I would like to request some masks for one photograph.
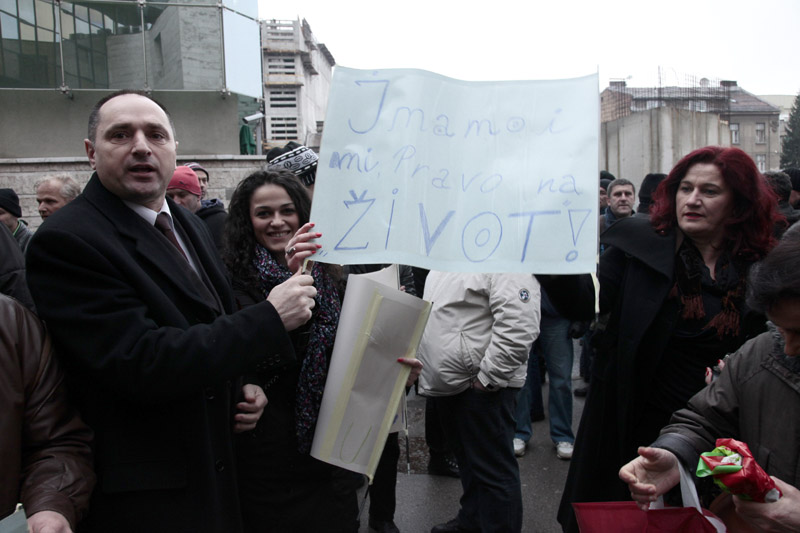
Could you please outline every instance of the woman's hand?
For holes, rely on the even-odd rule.
[[[314,227],[314,223],[309,222],[303,225],[290,240],[285,251],[285,256],[288,268],[294,274],[298,272],[302,267],[304,260],[316,253],[322,246],[311,241],[323,235],[320,233],[310,231]]]
[[[408,366],[412,369],[409,375],[406,383],[406,387],[412,386],[416,381],[421,373],[423,367],[423,363],[419,360],[414,358],[398,358],[397,362]]]

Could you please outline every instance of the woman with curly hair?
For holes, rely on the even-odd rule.
[[[255,430],[241,436],[237,442],[239,488],[245,531],[252,532],[327,531],[342,532],[358,531],[356,485],[351,473],[313,458],[309,455],[340,312],[340,302],[334,268],[314,262],[311,272],[317,292],[316,303],[311,320],[291,333],[295,354],[279,354],[270,368],[262,369],[255,382],[261,384],[268,398],[268,404]],[[239,184],[232,198],[225,233],[226,241],[223,255],[241,308],[263,300],[273,288],[300,270],[303,262],[321,247],[312,240],[322,235],[314,231],[309,219],[311,202],[305,188],[293,174],[283,171],[260,171],[249,176]]]
[[[558,518],[565,531],[578,532],[571,504],[577,502],[628,500],[630,491],[617,475],[619,468],[637,456],[637,446],[654,441],[674,410],[684,407],[688,399],[704,386],[705,370],[748,339],[766,330],[765,317],[749,308],[745,302],[747,274],[752,264],[765,256],[774,244],[772,229],[778,218],[775,198],[749,156],[737,148],[707,147],[696,150],[681,159],[655,191],[649,219],[636,217],[620,220],[600,236],[607,248],[599,264],[601,329],[593,337],[597,353],[592,374],[592,386],[584,408]]]

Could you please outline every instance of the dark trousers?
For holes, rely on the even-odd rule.
[[[448,442],[448,438],[440,420],[439,411],[437,407],[438,397],[427,397],[425,405],[425,439],[431,455],[440,455],[452,452],[451,447]]]
[[[585,382],[589,383],[591,375],[591,368],[594,355],[594,349],[591,345],[593,332],[590,330],[582,337],[583,344],[580,357],[580,362],[579,371]]]
[[[373,482],[369,490],[370,505],[369,512],[371,520],[388,522],[393,521],[395,512],[396,498],[397,465],[400,454],[400,450],[397,432],[389,434],[374,475]]]
[[[437,398],[437,407],[441,421],[446,433],[456,437],[450,441],[460,467],[463,492],[460,502],[461,508],[458,514],[458,521],[463,528],[479,530],[483,532],[521,532],[522,520],[521,488],[518,463],[513,451],[513,445],[517,388],[507,388],[494,392],[482,392],[469,389],[454,396]]]

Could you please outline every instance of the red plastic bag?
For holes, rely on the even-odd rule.
[[[634,501],[628,502],[606,502],[574,503],[573,506],[581,533],[680,533],[688,532],[696,533],[717,533],[717,529],[702,515],[694,507],[674,507],[644,511],[638,508]],[[712,513],[704,510],[704,514],[713,517]]]
[[[688,473],[684,468],[679,468],[681,496],[684,507],[664,507],[662,497],[650,505],[650,510],[642,511],[635,502],[612,502],[572,503],[581,533],[721,533],[726,531],[725,526],[719,518],[709,511],[701,508],[695,486]]]

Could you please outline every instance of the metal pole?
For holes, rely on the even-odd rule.
[[[138,0],[138,4],[140,11],[140,19],[142,38],[142,52],[144,68],[144,88],[145,92],[150,93],[151,89],[149,86],[147,57],[146,48],[146,33],[144,14],[144,9],[146,4],[146,0]]]

